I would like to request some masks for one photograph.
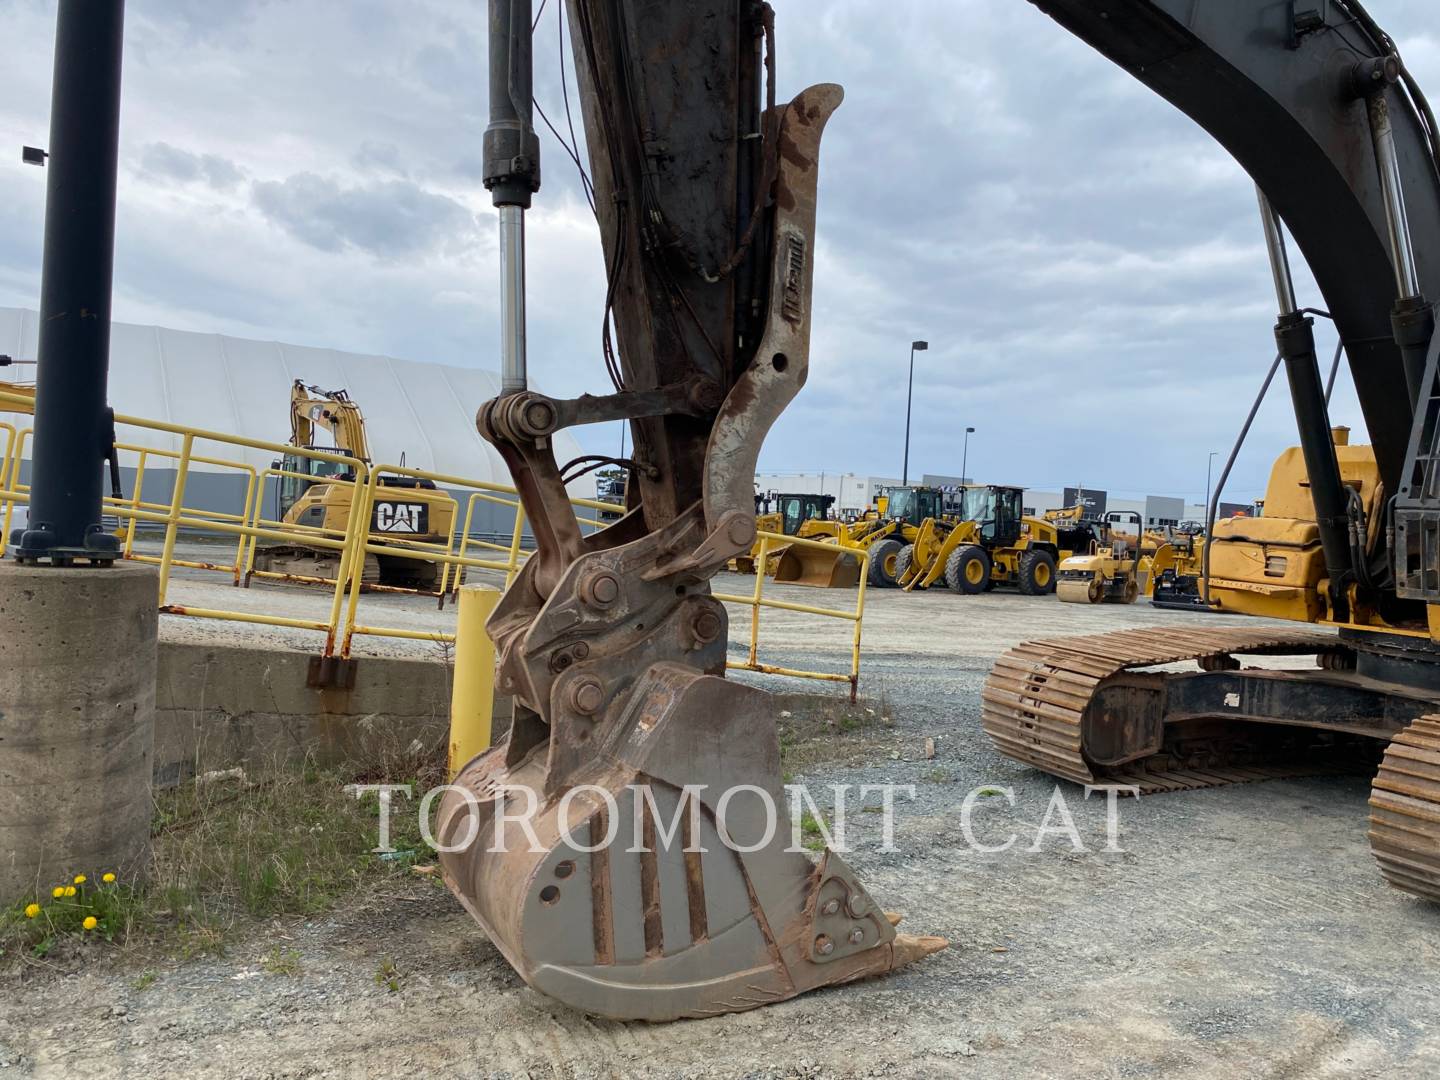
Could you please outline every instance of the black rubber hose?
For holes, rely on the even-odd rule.
[[[1213,546],[1213,533],[1220,496],[1266,395],[1279,368],[1282,357],[1277,354],[1255,399],[1219,478],[1207,508],[1206,529],[1206,541],[1203,558],[1203,602],[1207,609],[1210,605],[1209,587],[1211,554]]]
[[[1327,408],[1330,404],[1333,388],[1336,380],[1344,346],[1343,341],[1338,341],[1325,389],[1325,401]]]

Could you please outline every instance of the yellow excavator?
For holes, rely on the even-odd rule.
[[[446,544],[454,526],[454,501],[438,491],[432,481],[384,474],[370,515],[370,541],[395,547],[396,554],[366,554],[362,571],[362,585],[432,591],[438,582],[438,563],[401,554],[406,544]],[[286,525],[334,539],[342,538],[348,530],[357,489],[354,467],[289,452],[272,466],[283,471],[276,488],[276,518]],[[290,392],[291,447],[339,453],[367,465],[371,463],[363,413],[345,390],[325,390],[296,379]],[[257,546],[253,570],[300,581],[333,581],[338,573],[340,551],[296,543]],[[316,441],[319,430],[330,433],[332,445],[321,445]]]

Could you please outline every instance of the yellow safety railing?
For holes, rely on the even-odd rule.
[[[526,553],[521,548],[525,520],[524,511],[516,492],[509,499],[487,491],[475,491],[468,497],[458,553],[463,559],[472,546],[506,554],[507,562],[491,567],[506,572],[506,588],[512,583]],[[515,515],[511,542],[507,546],[471,537],[475,507],[482,501],[511,508]],[[464,585],[464,567],[454,568],[447,564],[442,575],[442,590],[448,587],[454,594]]]
[[[6,431],[6,450],[4,458],[0,462],[0,491],[25,492],[29,486],[19,484],[24,445],[33,430],[28,427],[18,429],[8,422],[0,422],[0,427]],[[14,507],[21,499],[5,499],[3,511],[0,515],[0,557],[7,551],[12,524]],[[17,397],[13,401],[24,401],[28,406],[29,398]]]
[[[476,488],[468,502],[460,553],[433,551],[417,556],[443,565],[442,582],[448,584],[452,571],[458,588],[466,566],[507,573],[506,586],[510,584],[522,560],[523,512],[519,506],[518,492],[513,488],[446,474],[424,471],[403,466],[383,464],[374,467],[364,488],[358,508],[352,511],[368,522],[384,476],[403,476],[458,488]],[[511,545],[505,562],[468,556],[469,546],[499,547],[468,537],[477,495],[515,506],[516,518]],[[340,657],[348,659],[355,636],[380,636],[454,644],[454,633],[368,625],[357,620],[358,602],[362,587],[358,579],[352,581],[340,650]],[[372,538],[367,532],[356,540],[361,554],[394,554],[397,550],[390,541]]]
[[[105,509],[121,522],[123,556],[160,566],[158,602],[163,613],[313,631],[326,635],[323,656],[348,658],[357,635],[453,643],[455,633],[369,624],[360,620],[360,593],[374,588],[361,582],[366,556],[403,556],[440,565],[438,596],[454,595],[470,568],[503,573],[507,588],[532,552],[524,548],[525,515],[515,487],[389,464],[370,466],[346,455],[117,414],[116,424],[180,438],[178,451],[121,441],[116,448],[136,457],[135,479],[129,497],[105,498]],[[804,604],[765,595],[766,575],[758,574],[750,596],[714,594],[722,602],[751,607],[748,653],[745,661],[727,660],[727,667],[761,673],[849,684],[852,702],[857,694],[868,552],[846,549],[861,565],[854,609]],[[168,596],[175,567],[225,572],[238,584],[252,575],[310,581],[331,590],[327,618],[301,618],[171,603]],[[262,510],[267,482],[293,476],[313,481],[317,476],[272,466],[259,471],[238,457],[244,449],[276,456],[292,455],[343,467],[354,479],[326,475],[325,482],[352,484],[351,510],[344,532],[266,519]],[[462,526],[442,543],[378,536],[369,530],[376,499],[383,496],[386,476],[399,476],[469,492]],[[763,608],[850,621],[853,625],[849,672],[817,672],[761,662],[759,654]],[[0,554],[4,554],[14,508],[29,503],[29,489],[19,481],[23,447],[32,430],[0,420],[0,525]],[[307,578],[254,570],[256,550],[260,540],[335,552],[338,563],[335,578]],[[185,506],[192,466],[234,471],[245,478],[245,496],[240,514]],[[232,537],[235,544],[230,564],[176,557],[180,530]],[[477,507],[486,503],[515,511],[508,545],[471,536]],[[158,459],[174,470],[168,502],[145,498],[146,475]],[[834,551],[835,544],[761,532],[758,566],[763,568],[774,545],[799,545]],[[611,523],[578,512],[616,513],[614,503],[572,498],[580,523],[602,529]],[[163,527],[160,555],[142,553],[135,547],[140,524]],[[0,411],[30,412],[32,400],[0,391]],[[458,516],[459,503],[448,492],[425,488],[425,499],[446,502]],[[231,448],[230,452],[199,454],[197,443]]]
[[[122,507],[168,513],[169,505],[143,501],[143,493],[147,463],[153,457],[176,461],[181,456],[175,451],[117,442],[116,449],[137,454],[136,473],[129,498],[107,496],[104,501],[106,507],[114,511]],[[238,514],[194,508],[187,510],[188,514],[212,520],[245,523],[249,516],[251,505],[257,498],[258,475],[254,467],[243,462],[204,456],[192,455],[190,462],[233,469],[245,475],[246,491],[242,512]],[[174,559],[173,565],[191,568],[229,572],[238,580],[245,546],[249,538],[243,534],[238,537],[233,564]],[[137,517],[129,516],[125,529],[122,553],[125,559],[158,564],[161,557],[138,553],[135,548]]]
[[[294,531],[296,543],[303,546],[307,536],[321,536],[345,541],[352,529],[354,515],[359,509],[355,493],[360,490],[359,482],[339,476],[320,477],[272,465],[259,474],[261,497],[252,504],[250,526]],[[263,518],[263,495],[266,481],[273,478],[277,483],[287,477],[313,482],[323,479],[326,485],[351,487],[351,519],[344,533],[322,527]],[[250,539],[243,560],[243,568],[237,571],[237,582],[248,587],[252,579],[257,578],[305,584],[331,585],[332,578],[256,568],[258,541]],[[454,552],[455,537],[453,526],[446,541],[439,543],[394,537],[388,538],[386,554],[425,559],[419,552]],[[445,582],[437,589],[391,585],[374,582],[362,583],[363,591],[437,595],[442,609],[446,596]],[[454,497],[444,491],[424,490],[406,495],[431,504],[449,504],[452,523],[459,506]]]
[[[727,660],[728,668],[813,680],[849,683],[851,703],[857,700],[865,597],[870,553],[865,548],[838,548],[856,559],[861,564],[855,606],[849,610],[802,604],[766,597],[764,591],[767,576],[764,571],[772,544],[808,547],[832,553],[838,550],[834,543],[762,531],[758,535],[760,546],[756,560],[755,586],[751,596],[743,596],[714,593],[715,598],[727,603],[749,606],[751,610],[751,627],[747,659],[743,662]],[[761,663],[758,658],[761,612],[765,608],[789,611],[853,622],[850,671],[844,673],[810,671]]]

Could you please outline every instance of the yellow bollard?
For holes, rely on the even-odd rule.
[[[486,632],[486,622],[503,594],[500,590],[484,585],[464,585],[459,590],[459,595],[453,676],[449,757],[449,775],[452,780],[464,765],[491,745],[492,720],[496,655],[494,644]]]

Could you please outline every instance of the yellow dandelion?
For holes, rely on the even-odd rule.
[[[62,898],[66,891],[64,886],[57,886],[52,891],[52,898],[57,899]]]
[[[94,930],[98,924],[97,918],[93,916],[89,916],[84,919],[82,925],[85,931]]]
[[[72,885],[64,888],[63,895],[68,898],[76,896],[77,892],[76,887]]]
[[[74,876],[73,882],[76,886],[85,884],[87,880],[86,875],[82,874]]]
[[[116,875],[113,873],[105,873],[102,878],[102,882],[106,884],[113,884],[116,880]]]
[[[34,919],[41,913],[41,906],[35,903],[31,903],[25,908],[24,913],[27,918]]]

